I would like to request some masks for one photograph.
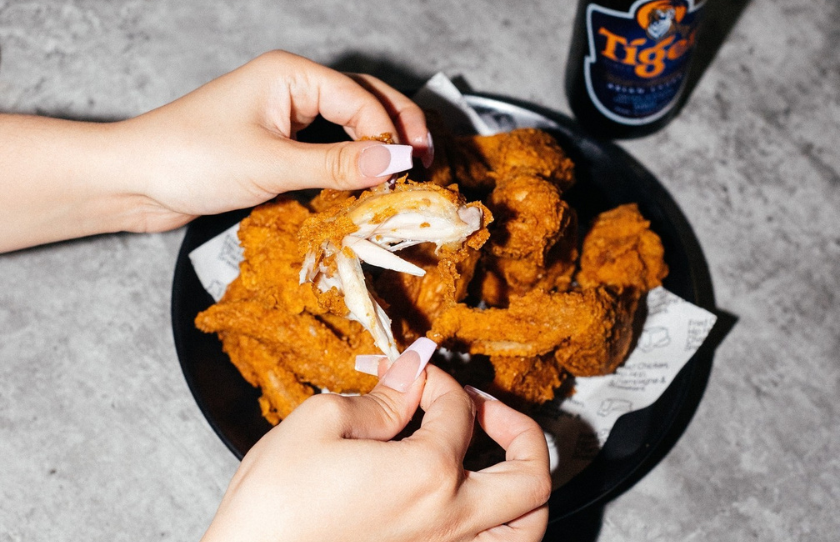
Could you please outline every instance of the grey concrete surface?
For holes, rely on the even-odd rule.
[[[594,523],[557,539],[599,541],[836,540],[840,531],[840,385],[837,288],[840,276],[840,65],[840,5],[833,0],[756,0],[727,3],[730,13],[714,28],[724,38],[679,117],[657,135],[621,144],[661,180],[689,218],[708,260],[719,309],[738,318],[718,350],[705,395],[684,436],[654,470],[605,507]],[[198,540],[206,527],[238,462],[209,428],[191,397],[179,369],[168,316],[175,258],[184,232],[180,230],[164,234],[99,236],[0,256],[0,541]],[[370,68],[398,83],[426,77],[437,71],[464,78],[475,88],[569,112],[561,85],[574,10],[570,2],[473,2],[223,1],[0,0],[0,110],[102,120],[128,118],[167,102],[271,48],[287,49],[326,64]]]

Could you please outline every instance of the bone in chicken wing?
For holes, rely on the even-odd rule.
[[[361,261],[384,268],[422,277],[426,270],[395,255],[394,251],[424,243],[434,244],[439,255],[442,251],[454,254],[474,234],[483,239],[487,236],[481,233],[486,209],[479,202],[468,204],[460,193],[437,186],[411,182],[403,178],[392,188],[385,185],[366,191],[357,198],[350,198],[333,207],[308,218],[301,227],[300,238],[305,257],[300,275],[300,283],[310,282],[331,301],[330,311],[360,322],[373,337],[376,345],[393,362],[400,353],[392,332],[391,321],[366,284]],[[334,291],[343,295],[344,307],[335,302]]]
[[[433,253],[441,272],[454,291],[443,298],[455,301],[455,277],[459,261],[472,259],[487,237],[486,224],[491,216],[481,204],[467,204],[457,192],[434,186],[423,186],[402,179],[394,188],[384,186],[356,196],[327,190],[309,204],[320,211],[315,213],[291,198],[281,197],[257,208],[241,223],[238,234],[245,252],[239,276],[229,287],[221,301],[198,315],[195,323],[202,331],[218,333],[224,348],[246,380],[262,389],[261,407],[265,418],[275,424],[320,387],[335,392],[367,393],[375,383],[375,378],[354,370],[355,356],[376,354],[383,349],[394,358],[400,349],[391,335],[391,326],[374,293],[368,292],[359,257],[382,267],[423,275],[425,270],[395,255],[390,251],[422,242],[438,248]],[[465,274],[472,263],[460,267]]]
[[[281,197],[255,209],[241,222],[238,233],[244,251],[239,276],[232,282],[221,300],[197,316],[196,325],[201,330],[218,334],[228,355],[249,383],[262,389],[261,405],[266,418],[274,422],[286,415],[317,388],[325,388],[338,392],[366,392],[375,385],[375,378],[354,371],[355,355],[377,353],[372,338],[356,322],[336,322],[325,311],[309,285],[299,285],[301,262],[298,250],[298,231],[310,214],[304,205],[288,197]]]
[[[457,182],[466,188],[488,193],[499,184],[500,179],[512,178],[517,175],[534,175],[552,181],[560,191],[566,191],[574,182],[573,163],[551,135],[541,130],[530,128],[522,128],[510,132],[487,136],[465,136],[457,138],[454,148],[450,151],[452,168]]]
[[[650,228],[650,223],[640,213],[636,204],[626,204],[601,214],[597,217],[584,240],[577,281],[583,288],[601,284],[622,288],[630,287],[646,291],[658,286],[668,273],[668,268],[664,261],[664,250],[661,239]]]
[[[485,249],[488,254],[482,259],[473,289],[490,306],[506,306],[511,295],[522,295],[535,288],[566,290],[570,284],[577,254],[575,212],[562,199],[562,193],[574,183],[574,169],[572,163],[550,134],[537,129],[521,129],[502,134],[459,138],[453,152],[456,178],[467,187],[486,195],[487,206],[497,218],[495,228],[491,228],[491,238]]]

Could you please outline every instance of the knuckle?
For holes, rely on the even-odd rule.
[[[422,471],[423,479],[423,484],[428,493],[434,493],[445,499],[454,498],[463,482],[464,474],[463,468],[457,458],[441,450],[437,450],[427,455],[424,459],[424,467]]]
[[[535,475],[534,482],[531,487],[531,492],[532,502],[539,506],[546,503],[550,497],[552,489],[552,483],[550,474],[547,472],[541,472]]]
[[[336,189],[343,190],[354,189],[353,182],[354,177],[351,173],[357,157],[348,143],[341,143],[330,146],[325,154],[325,160],[324,169],[326,173]]]
[[[304,408],[310,411],[319,419],[336,421],[342,419],[346,411],[346,399],[340,395],[329,393],[321,393],[311,397],[297,408]]]
[[[376,403],[380,410],[385,422],[391,425],[401,423],[403,418],[403,409],[399,402],[389,395],[387,394],[371,393],[365,396],[372,400]]]

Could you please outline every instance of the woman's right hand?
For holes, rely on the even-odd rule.
[[[491,397],[469,388],[465,390],[449,375],[433,365],[418,373],[424,364],[415,351],[398,359],[371,393],[357,398],[322,393],[308,400],[257,443],[244,459],[233,479],[204,540],[282,541],[365,540],[433,541],[490,540],[538,541],[542,539],[548,520],[547,501],[551,490],[548,453],[544,434],[536,422]],[[488,435],[506,450],[506,460],[477,472],[464,470],[463,461],[477,419]],[[405,428],[418,406],[424,411],[421,427],[407,438],[392,440]]]

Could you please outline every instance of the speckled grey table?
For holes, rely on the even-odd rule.
[[[837,285],[840,272],[840,54],[840,6],[834,0],[728,0],[713,28],[721,41],[679,118],[657,135],[621,144],[666,185],[693,225],[709,264],[719,309],[738,318],[718,350],[703,401],[682,438],[654,470],[564,539],[601,541],[836,540],[840,529],[840,385]],[[81,540],[196,540],[203,533],[237,463],[200,414],[181,375],[170,329],[169,306],[174,263],[183,234],[183,230],[157,235],[109,235],[0,255],[0,541]],[[0,0],[0,110],[102,120],[130,117],[160,105],[274,47],[290,50],[330,65],[375,71],[398,85],[420,80],[437,71],[465,78],[475,89],[526,100],[567,113],[561,84],[573,13],[571,2],[456,2],[421,0],[411,3],[183,0],[107,2],[103,0]]]

